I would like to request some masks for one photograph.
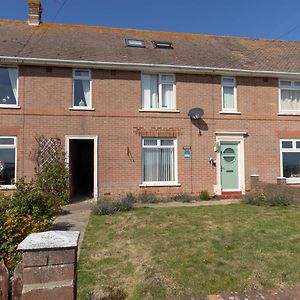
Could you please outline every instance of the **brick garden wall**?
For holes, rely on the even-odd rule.
[[[176,194],[182,192],[197,193],[205,189],[213,193],[213,186],[216,182],[216,170],[208,162],[208,156],[216,157],[214,151],[215,131],[247,131],[249,135],[245,139],[245,167],[246,189],[250,189],[250,175],[255,173],[260,175],[261,181],[276,183],[276,177],[280,176],[280,164],[279,139],[285,137],[300,138],[300,127],[297,116],[278,116],[278,80],[274,78],[237,77],[237,98],[239,115],[220,114],[221,106],[221,76],[176,74],[176,102],[179,113],[139,112],[141,95],[140,72],[126,71],[92,70],[92,105],[96,111],[71,111],[72,95],[72,69],[55,67],[49,68],[43,67],[21,66],[20,70],[19,85],[19,101],[20,109],[4,109],[0,111],[0,135],[17,135],[18,154],[17,158],[17,175],[31,177],[34,173],[34,165],[30,158],[35,136],[42,134],[47,137],[58,136],[64,142],[65,135],[97,135],[99,139],[98,150],[99,189],[101,194],[109,193],[114,194],[129,192],[140,193],[146,189],[138,186],[141,182],[141,137],[135,129],[140,127],[145,133],[156,127],[177,131],[178,151],[178,180],[181,187],[146,188],[150,191],[165,194],[169,193]],[[205,112],[199,129],[191,123],[188,112],[192,107],[202,107]],[[182,146],[192,145],[192,158],[184,158]]]

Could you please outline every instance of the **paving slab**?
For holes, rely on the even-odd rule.
[[[84,201],[70,204],[63,206],[61,215],[56,218],[53,223],[49,230],[58,230],[75,231],[79,231],[80,233],[79,241],[78,254],[80,254],[80,250],[85,232],[88,223],[92,208],[95,202],[94,199],[90,199]]]

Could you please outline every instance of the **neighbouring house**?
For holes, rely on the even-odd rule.
[[[288,184],[300,184],[300,42],[229,37],[85,26],[41,23],[41,1],[28,0],[29,10],[28,22],[0,20],[0,189],[13,189],[17,178],[25,176],[29,178],[34,175],[34,162],[29,158],[37,136],[58,137],[64,145],[71,174],[71,196],[90,196],[123,194],[127,192],[140,193],[177,194],[185,192],[195,194],[203,190],[220,195],[228,193],[243,193],[250,189],[250,176],[257,173],[262,181],[275,183],[278,177],[285,177]]]

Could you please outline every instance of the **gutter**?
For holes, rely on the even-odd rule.
[[[0,56],[0,64],[36,65],[37,66],[56,66],[78,68],[105,69],[140,71],[154,71],[178,73],[199,74],[232,75],[251,76],[291,78],[296,79],[300,78],[300,72],[282,72],[258,70],[237,69],[231,68],[217,68],[209,67],[189,66],[177,65],[155,64],[133,63],[111,62],[92,61],[76,60],[51,59],[33,58]]]

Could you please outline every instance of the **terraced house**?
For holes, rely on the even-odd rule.
[[[250,189],[250,175],[257,173],[262,181],[273,183],[280,177],[285,177],[288,184],[300,184],[300,42],[294,42],[123,29],[85,26],[41,23],[41,6],[38,0],[28,0],[29,10],[28,22],[0,20],[0,189],[13,189],[17,179],[23,176],[30,177],[34,174],[34,162],[29,158],[36,136],[58,137],[64,145],[71,174],[72,196],[80,195],[91,196],[117,194],[129,192],[137,193],[150,192],[161,194],[198,193],[203,190],[220,195],[230,193],[244,193]]]

